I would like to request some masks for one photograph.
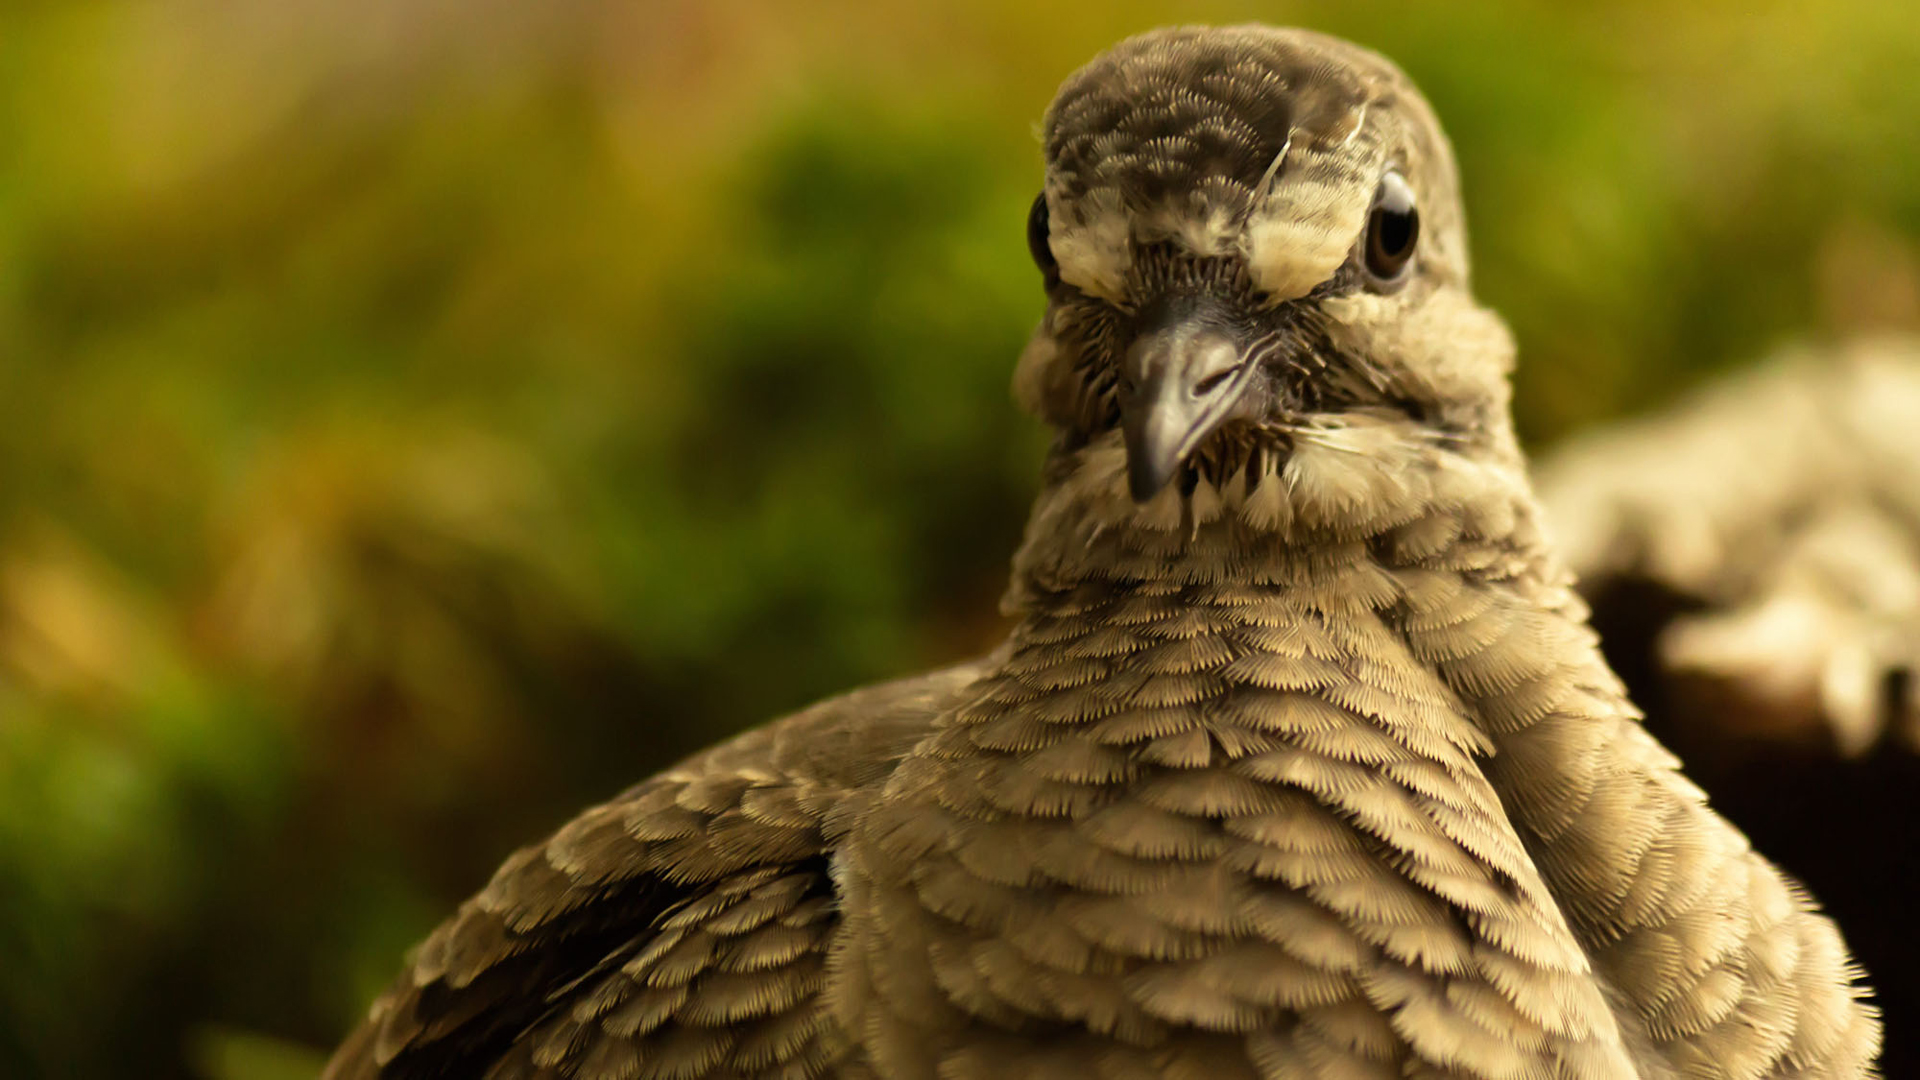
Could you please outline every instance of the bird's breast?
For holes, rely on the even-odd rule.
[[[1479,1039],[1490,1056],[1523,1054],[1497,1026],[1401,1031],[1393,1019],[1410,998],[1444,999],[1449,981],[1482,978],[1487,950],[1524,967],[1570,1003],[1555,1021],[1558,1037],[1609,1040],[1610,1021],[1578,947],[1478,767],[1483,740],[1443,682],[1416,660],[1363,590],[1324,558],[1290,586],[1133,580],[1086,583],[1034,607],[1001,665],[983,676],[867,808],[847,848],[845,871],[868,901],[843,931],[841,971],[864,988],[840,997],[843,1020],[869,1033],[868,1052],[981,1054],[982,1033],[1049,1031],[1086,1053],[1153,1055],[1203,1045],[1244,1063],[1256,1045],[1321,1012],[1354,1026],[1351,1037],[1383,1046],[1426,1038]]]

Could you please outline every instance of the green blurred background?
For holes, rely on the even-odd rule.
[[[1920,324],[1920,17],[1909,0],[1824,3],[1094,4],[583,0],[0,0],[0,1077],[307,1077],[412,943],[516,845],[699,745],[836,689],[960,656],[993,639],[1001,576],[1034,481],[1042,434],[1008,403],[1010,365],[1042,303],[1021,235],[1039,172],[1033,126],[1058,80],[1113,39],[1164,21],[1247,19],[1312,25],[1382,48],[1424,85],[1456,139],[1466,179],[1481,295],[1511,318],[1522,344],[1520,421],[1534,444],[1651,402],[1782,341]]]

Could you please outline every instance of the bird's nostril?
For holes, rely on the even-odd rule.
[[[1194,392],[1196,396],[1203,396],[1209,394],[1224,384],[1233,373],[1235,369],[1229,368],[1206,377],[1194,385]]]

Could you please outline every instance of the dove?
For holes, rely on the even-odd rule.
[[[1457,166],[1433,112],[1407,77],[1376,53],[1314,32],[1243,26],[1160,30],[1124,41],[1068,78],[1044,116],[1045,182],[1027,226],[1047,310],[1015,368],[1015,398],[1056,432],[1004,601],[1014,628],[991,654],[952,668],[850,693],[748,732],[646,780],[519,852],[427,939],[326,1069],[330,1077],[794,1078],[1672,1078],[1872,1076],[1879,1024],[1837,928],[1718,814],[1650,735],[1602,657],[1567,568],[1551,544],[1510,419],[1511,335],[1471,294]]]

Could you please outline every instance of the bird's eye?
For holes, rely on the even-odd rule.
[[[1059,268],[1051,250],[1049,241],[1050,221],[1048,206],[1043,192],[1035,200],[1030,210],[1027,225],[1027,239],[1030,253],[1036,265],[1043,273],[1047,287],[1051,289],[1058,279]]]
[[[1419,218],[1412,189],[1398,172],[1387,172],[1377,189],[1368,219],[1364,244],[1364,263],[1366,271],[1378,284],[1395,284],[1403,277],[1415,251],[1419,236]]]

